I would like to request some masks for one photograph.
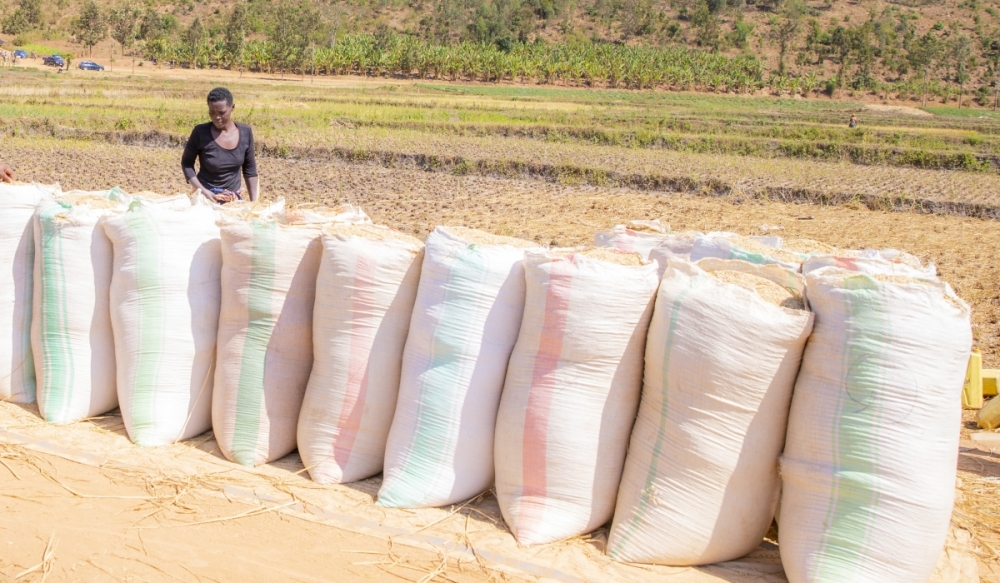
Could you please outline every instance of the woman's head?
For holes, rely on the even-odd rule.
[[[229,125],[232,112],[235,107],[232,93],[228,89],[221,87],[217,87],[210,91],[207,98],[210,119],[217,129],[223,129]]]

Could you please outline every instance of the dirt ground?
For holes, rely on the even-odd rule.
[[[602,554],[607,529],[559,543],[520,548],[504,526],[494,497],[489,493],[469,502],[444,509],[404,510],[376,508],[371,501],[381,482],[379,477],[348,485],[322,487],[308,480],[297,454],[252,470],[223,460],[210,433],[164,448],[140,448],[129,443],[118,413],[62,427],[44,423],[34,407],[0,403],[0,509],[0,581],[338,581],[483,582],[555,581],[571,583],[617,581],[643,583],[668,580],[677,583],[785,583],[776,546],[766,540],[757,551],[740,560],[702,568],[679,568],[618,564]],[[931,583],[958,583],[978,580],[975,572],[985,573],[984,581],[996,581],[981,549],[965,530],[954,526]]]
[[[615,562],[602,555],[607,530],[558,543],[528,548],[519,547],[503,525],[495,499],[490,493],[452,508],[415,510],[381,509],[372,504],[381,477],[343,486],[320,486],[308,480],[297,454],[252,470],[223,460],[210,433],[170,447],[140,448],[129,443],[119,414],[65,426],[46,425],[37,415],[37,407],[0,403],[0,504],[4,518],[0,526],[0,579],[15,581],[168,581],[442,581],[461,582],[484,581],[612,581],[643,582],[667,579],[679,583],[742,582],[779,583],[784,581],[776,547],[769,542],[745,559],[707,568],[632,566]],[[958,581],[945,577],[939,583]]]

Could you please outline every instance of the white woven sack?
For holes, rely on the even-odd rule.
[[[49,422],[64,424],[105,413],[118,406],[114,339],[111,322],[110,296],[113,262],[112,243],[99,223],[103,217],[119,215],[128,208],[123,198],[115,193],[102,192],[91,194],[65,193],[59,200],[40,203],[35,214],[35,277],[32,328],[32,343],[38,388],[37,397],[40,413]]]
[[[690,260],[695,240],[701,233],[693,231],[684,231],[665,235],[659,242],[657,246],[650,250],[648,258],[651,261],[655,261],[658,265],[658,275],[661,279],[666,270],[668,263],[671,258],[677,259]]]
[[[497,236],[496,242],[473,243],[482,233],[439,227],[427,237],[418,290],[404,352],[398,401],[387,443],[384,480],[378,495],[378,505],[389,507],[414,507],[441,506],[468,499],[490,488],[494,481],[493,444],[496,415],[510,354],[516,340],[524,306],[524,250],[531,244]]]
[[[418,285],[423,243],[384,228],[328,228],[322,238],[322,256],[317,279],[313,326],[313,365],[298,420],[297,436],[299,453],[313,480],[322,484],[350,482],[367,478],[382,471],[386,444],[398,394],[402,356]]]
[[[548,252],[529,253],[524,261],[527,291],[523,322],[508,369],[498,417],[495,450],[497,498],[505,521],[519,542],[526,545],[556,541],[588,532],[609,521],[613,512],[629,438],[641,392],[644,348],[657,285],[656,264],[623,265],[593,258],[581,253],[566,255]]]
[[[648,259],[651,250],[661,244],[668,235],[669,225],[664,225],[658,220],[632,220],[629,225],[618,225],[608,232],[601,232],[595,233],[594,246],[601,248],[613,248],[623,252],[635,252],[640,254],[644,259]]]
[[[743,240],[758,244],[765,248],[761,250],[751,250],[740,245],[740,237],[731,233],[711,233],[696,236],[691,250],[690,259],[696,261],[706,258],[733,259],[761,265],[774,264],[795,271],[800,271],[802,258],[797,254],[781,250],[782,239],[778,237],[748,237]]]
[[[136,201],[125,214],[103,220],[104,230],[113,244],[114,262],[110,297],[117,369],[118,397],[124,423],[132,441],[143,446],[163,445],[200,434],[211,427],[211,407],[216,339],[220,305],[221,251],[215,212],[206,204],[176,208]]]
[[[827,267],[831,267],[868,274],[897,275],[922,279],[937,280],[936,267],[932,264],[925,266],[921,264],[920,260],[912,255],[891,249],[881,250],[868,249],[859,251],[847,250],[837,254],[819,254],[808,257],[801,268],[804,275]]]
[[[779,517],[780,553],[789,582],[915,583],[928,580],[948,533],[954,493],[961,414],[960,398],[972,339],[968,306],[955,296],[948,284],[890,276],[866,275],[830,268],[806,275],[808,297],[816,318],[794,391],[781,470],[783,486]]]
[[[246,466],[255,466],[281,458],[296,449],[296,427],[313,360],[312,321],[317,277],[322,247],[319,239],[323,223],[356,219],[356,210],[346,206],[342,212],[300,214],[286,211],[253,213],[246,219],[229,217],[220,220],[222,244],[222,306],[218,330],[218,358],[212,408],[213,427],[220,451],[230,460]]]
[[[608,545],[608,555],[620,560],[681,566],[700,565],[736,559],[758,547],[772,522],[779,495],[778,461],[783,445],[792,389],[814,318],[809,311],[778,306],[762,298],[756,291],[716,279],[707,272],[730,270],[756,275],[802,295],[803,277],[775,265],[761,266],[738,261],[705,259],[696,264],[674,259],[661,282],[647,339],[642,399],[632,434]]]
[[[31,330],[33,290],[34,244],[32,220],[35,208],[41,201],[59,190],[58,185],[46,186],[31,184],[0,184],[0,332],[0,393],[0,400],[18,403],[30,403],[36,401],[36,379],[31,347]]]

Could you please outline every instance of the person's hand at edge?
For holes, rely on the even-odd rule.
[[[8,165],[4,163],[0,162],[0,181],[4,182],[9,183],[13,182],[14,178],[14,169]]]

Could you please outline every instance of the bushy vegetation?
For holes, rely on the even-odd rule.
[[[110,36],[124,53],[135,53],[161,64],[305,74],[352,74],[639,88],[660,87],[735,92],[769,89],[778,94],[803,95],[868,93],[885,97],[994,105],[1000,76],[1000,12],[975,0],[966,0],[939,12],[954,16],[953,20],[929,22],[920,12],[930,5],[872,4],[862,18],[853,19],[836,0],[469,0],[241,0],[208,13],[190,0],[168,0],[138,5],[129,0],[108,6],[97,0],[84,0],[66,31],[87,50]],[[20,34],[37,29],[54,30],[39,0],[19,0],[2,19],[3,32]],[[59,6],[70,0],[53,0]]]

